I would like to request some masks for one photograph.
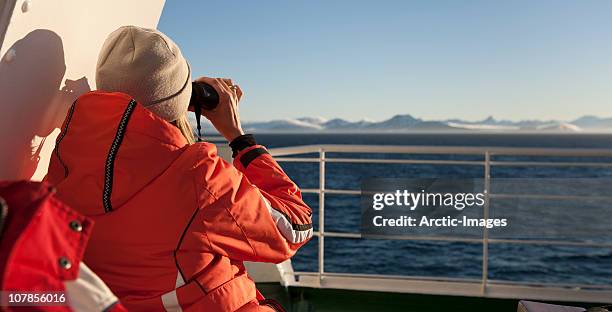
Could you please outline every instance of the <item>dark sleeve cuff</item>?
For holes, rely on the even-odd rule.
[[[238,153],[242,150],[251,146],[257,145],[257,144],[253,135],[251,134],[246,134],[239,136],[232,140],[229,144],[232,150],[232,157],[235,158]]]

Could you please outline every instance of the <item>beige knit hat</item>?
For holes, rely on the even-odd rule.
[[[174,121],[186,114],[191,94],[191,77],[189,65],[182,55],[177,45],[169,38],[159,31],[135,26],[123,26],[111,33],[105,41],[99,55],[96,72],[96,79],[97,89],[112,92],[122,92],[128,94],[145,107],[167,121]]]

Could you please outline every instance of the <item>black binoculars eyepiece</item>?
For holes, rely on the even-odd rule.
[[[198,134],[198,141],[201,141],[201,129],[200,118],[202,113],[202,109],[207,110],[213,110],[218,106],[219,102],[219,95],[215,89],[210,85],[206,83],[202,82],[192,82],[192,91],[189,105],[193,107],[196,119]]]

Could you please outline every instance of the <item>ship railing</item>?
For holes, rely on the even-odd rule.
[[[540,283],[489,279],[489,245],[494,244],[521,244],[551,246],[556,245],[599,248],[612,248],[612,242],[585,242],[550,240],[503,239],[489,237],[488,229],[483,226],[482,237],[473,238],[446,236],[416,236],[400,235],[395,237],[385,236],[387,239],[476,243],[482,245],[481,278],[460,278],[325,272],[325,238],[335,238],[358,239],[362,237],[360,233],[326,231],[325,226],[325,198],[336,194],[349,195],[361,195],[360,190],[350,189],[334,189],[326,187],[326,165],[331,163],[437,165],[481,166],[484,170],[484,188],[490,188],[491,168],[495,166],[513,166],[596,167],[607,168],[612,167],[612,149],[550,148],[481,147],[362,145],[325,144],[274,148],[269,150],[278,162],[318,163],[319,188],[302,189],[302,193],[318,194],[318,230],[314,234],[318,239],[318,270],[314,272],[300,272],[289,269],[281,270],[283,283],[288,286],[415,293],[502,298],[511,298],[608,303],[612,303],[612,285],[602,285],[559,283]],[[330,157],[329,153],[352,154],[395,154],[430,155],[465,155],[480,156],[478,160],[432,159],[406,159],[339,157]],[[518,160],[492,156],[523,156],[569,157],[568,161],[546,161]],[[575,161],[580,157],[595,158],[600,157],[606,161]],[[489,205],[487,200],[483,208],[483,218],[489,218]],[[576,198],[576,196],[555,195],[548,199]],[[488,191],[489,199],[502,194],[495,194]],[[317,156],[296,157],[308,154]]]

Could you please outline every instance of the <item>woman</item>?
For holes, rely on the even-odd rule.
[[[257,293],[254,283],[247,275],[243,261],[280,262],[289,258],[312,237],[311,210],[302,200],[300,191],[263,147],[241,129],[238,106],[243,91],[227,79],[199,78],[214,87],[220,96],[220,105],[214,110],[203,113],[229,142],[234,154],[233,166],[220,159],[213,144],[193,142],[193,134],[186,117],[191,91],[190,67],[174,42],[156,30],[129,26],[119,28],[106,39],[99,56],[96,74],[97,90],[81,96],[72,106],[66,118],[51,161],[47,180],[57,187],[57,196],[78,211],[94,220],[95,226],[83,260],[108,284],[129,311],[273,311]]]

